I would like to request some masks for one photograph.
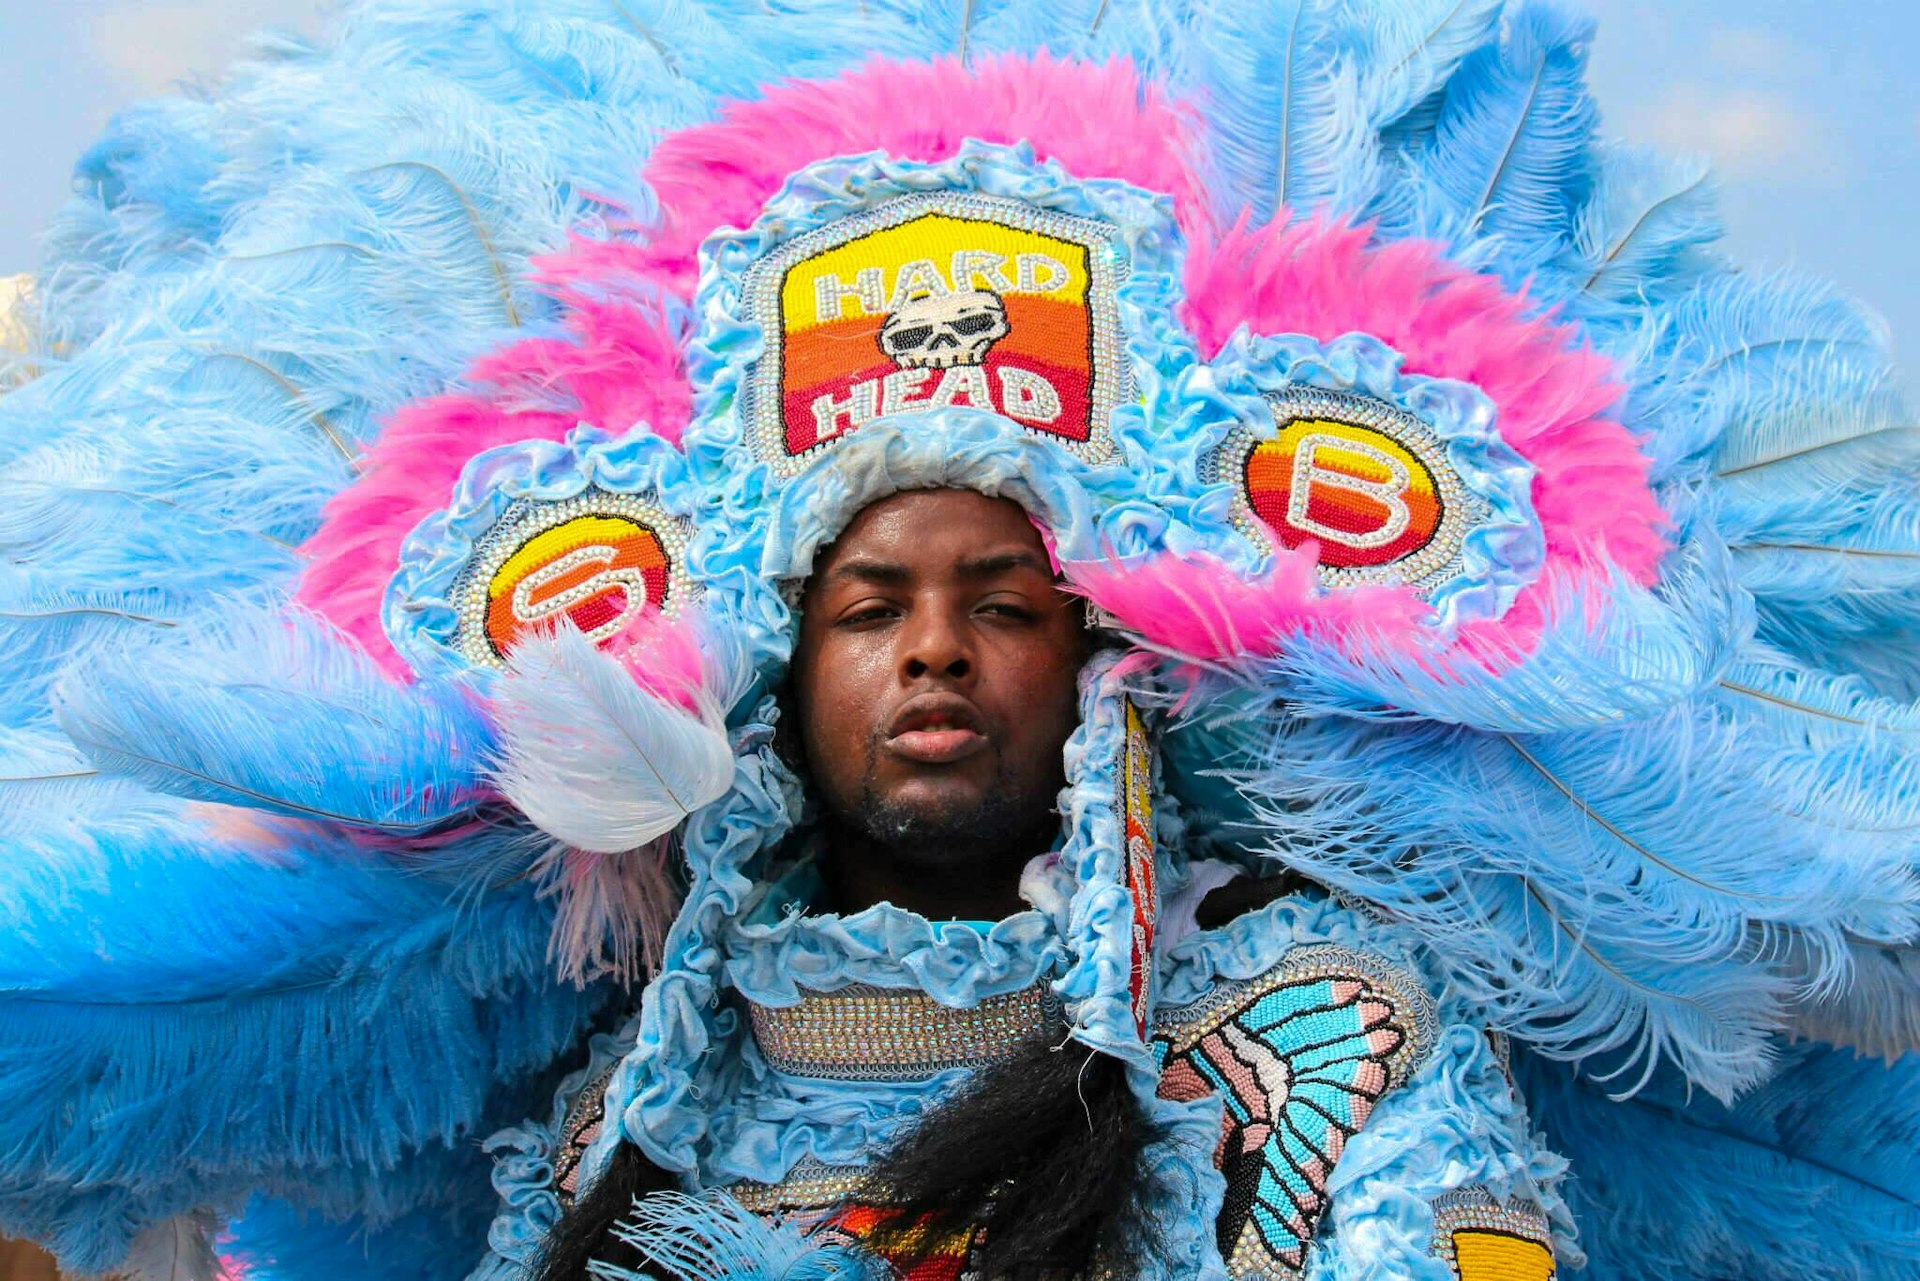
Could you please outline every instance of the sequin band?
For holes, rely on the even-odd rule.
[[[772,1184],[748,1181],[733,1185],[728,1191],[743,1207],[757,1214],[768,1215],[824,1209],[851,1201],[861,1190],[868,1171],[859,1167],[830,1166],[809,1157],[798,1162],[784,1179]]]
[[[967,1009],[943,1006],[921,992],[854,985],[827,994],[804,991],[801,1002],[784,1008],[750,1004],[751,1025],[756,1044],[770,1068],[792,1075],[841,1080],[918,1081],[952,1069],[978,1068],[1004,1060],[1033,1039],[1058,1032],[1064,1026],[1059,1005],[1044,982],[1011,993],[990,997]]]

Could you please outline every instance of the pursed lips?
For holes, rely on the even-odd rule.
[[[946,692],[916,695],[902,705],[888,725],[883,745],[889,753],[917,764],[948,764],[968,758],[986,749],[989,744],[978,709],[962,695]]]

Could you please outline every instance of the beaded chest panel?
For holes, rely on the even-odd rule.
[[[1131,391],[1115,294],[1128,271],[1115,227],[975,191],[906,195],[798,237],[755,264],[744,278],[744,317],[760,324],[764,347],[745,389],[743,411],[754,452],[784,478],[798,474],[809,458],[877,416],[961,404],[998,412],[1096,462],[1113,454],[1106,419]]]
[[[1516,1197],[1501,1203],[1487,1188],[1475,1185],[1442,1195],[1434,1201],[1435,1221],[1431,1252],[1447,1263],[1457,1281],[1552,1281],[1558,1275],[1547,1217],[1536,1203]]]
[[[1036,1038],[1058,1034],[1064,1027],[1061,1009],[1044,981],[1015,992],[985,998],[971,1008],[944,1007],[920,991],[853,985],[830,993],[804,992],[800,1003],[784,1007],[749,1005],[750,1026],[763,1059],[776,1071],[814,1078],[900,1082],[922,1081],[951,1069],[983,1067],[1003,1060]]]
[[[1491,514],[1485,501],[1466,487],[1447,456],[1445,443],[1425,421],[1405,410],[1370,397],[1312,387],[1300,387],[1267,396],[1275,430],[1271,435],[1241,427],[1231,433],[1211,465],[1215,476],[1236,483],[1235,524],[1258,544],[1289,550],[1311,541],[1318,547],[1320,579],[1331,588],[1371,582],[1403,583],[1425,590],[1460,573],[1464,537]]]
[[[1265,976],[1222,984],[1194,1003],[1159,1012],[1155,1020],[1155,1050],[1162,1064],[1161,1096],[1186,1101],[1218,1093],[1223,1101],[1223,1133],[1214,1158],[1229,1186],[1219,1226],[1221,1254],[1235,1278],[1296,1278],[1303,1274],[1307,1248],[1327,1206],[1327,1183],[1346,1143],[1364,1127],[1380,1099],[1410,1076],[1435,1042],[1438,1010],[1419,981],[1378,958],[1333,945],[1296,948]]]

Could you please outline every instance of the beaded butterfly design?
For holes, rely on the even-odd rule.
[[[1161,1096],[1182,1102],[1218,1093],[1223,1101],[1223,1130],[1214,1160],[1229,1184],[1218,1232],[1221,1253],[1234,1277],[1298,1277],[1304,1270],[1307,1249],[1326,1207],[1328,1180],[1347,1142],[1364,1127],[1380,1100],[1408,1077],[1432,1045],[1437,1017],[1431,997],[1413,977],[1373,957],[1336,945],[1296,948],[1276,967],[1260,977],[1223,984],[1198,1002],[1164,1011],[1156,1020],[1155,1052],[1161,1063]]]

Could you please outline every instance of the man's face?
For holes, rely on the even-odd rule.
[[[793,672],[800,727],[812,775],[826,804],[842,822],[893,848],[935,840],[975,849],[1017,841],[1047,828],[1063,779],[1062,748],[1077,719],[1076,676],[1085,654],[1078,607],[1056,587],[1041,538],[1018,504],[971,491],[945,489],[904,492],[866,507],[818,561],[806,590]],[[920,853],[937,863],[945,851],[927,847]]]

